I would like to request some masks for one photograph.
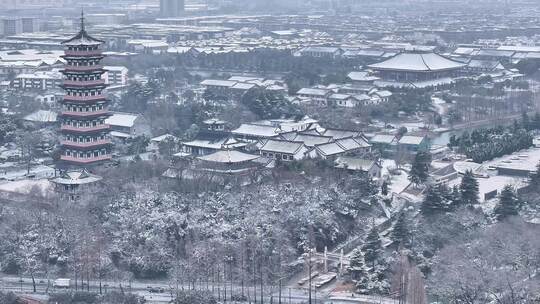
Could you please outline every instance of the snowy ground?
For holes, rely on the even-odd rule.
[[[395,304],[397,300],[375,296],[370,296],[362,295],[351,293],[332,293],[329,297],[325,304],[366,304],[374,303],[381,304]]]
[[[0,169],[0,179],[7,180],[12,180],[23,179],[27,177],[27,169],[22,167],[11,169]],[[49,178],[54,176],[55,169],[51,167],[43,165],[40,165],[31,167],[30,171],[30,175],[32,175],[36,178]]]
[[[46,179],[35,180],[33,179],[26,179],[24,180],[10,181],[8,182],[0,183],[0,191],[11,192],[22,194],[28,194],[32,189],[36,189],[35,187],[39,188],[43,194],[51,189],[51,183]]]
[[[401,193],[410,185],[410,181],[408,179],[408,175],[406,171],[402,169],[400,175],[394,175],[390,174],[391,170],[396,168],[395,161],[390,159],[382,159],[381,163],[382,165],[382,176],[389,176],[390,178],[389,192],[397,194]]]

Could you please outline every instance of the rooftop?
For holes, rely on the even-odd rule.
[[[465,64],[454,61],[434,53],[402,53],[380,63],[369,65],[369,68],[377,70],[411,71],[419,72],[440,71],[459,69],[465,66]]]
[[[113,112],[112,115],[105,120],[105,123],[110,125],[112,126],[129,127],[133,127],[137,118],[139,117],[139,114],[128,113],[118,112]]]
[[[102,180],[102,177],[90,173],[84,169],[83,170],[71,171],[65,172],[60,176],[52,180],[53,183],[64,185],[77,185],[94,183]]]
[[[42,110],[38,110],[38,111],[32,113],[24,117],[25,122],[26,121],[36,122],[49,123],[56,122],[57,120],[57,113],[53,111]]]
[[[342,156],[336,159],[335,163],[337,168],[346,168],[352,170],[368,171],[372,166],[377,165],[377,164],[374,160],[364,159],[354,157],[350,157]]]
[[[100,45],[104,43],[104,41],[94,38],[87,33],[85,29],[84,20],[84,15],[85,14],[81,13],[81,26],[80,30],[75,36],[70,39],[63,41],[62,44],[70,46],[87,45]]]
[[[272,137],[277,136],[279,132],[279,128],[269,125],[244,124],[243,124],[238,128],[232,131],[232,133],[236,135],[244,135],[260,137]]]
[[[411,145],[419,145],[424,141],[425,137],[421,136],[406,135],[402,137],[401,138],[399,141],[400,144]]]
[[[261,156],[253,155],[234,150],[222,150],[205,156],[197,157],[197,159],[209,162],[222,163],[238,163],[255,160]]]
[[[260,150],[281,153],[290,154],[294,154],[301,149],[304,145],[304,143],[302,142],[287,141],[281,140],[269,139],[264,143],[260,149]]]

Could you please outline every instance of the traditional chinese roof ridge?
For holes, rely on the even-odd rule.
[[[257,155],[253,155],[234,150],[221,150],[214,153],[199,157],[197,159],[209,162],[222,163],[239,163],[243,162],[250,161],[260,158],[261,157]]]
[[[290,141],[273,139],[268,139],[263,145],[260,149],[262,151],[267,151],[280,153],[293,154],[297,153],[301,148],[305,146],[303,142]]]
[[[385,61],[370,65],[368,67],[377,70],[411,71],[420,72],[441,71],[458,69],[464,67],[465,64],[455,61],[434,53],[407,52],[399,54]]]
[[[90,173],[85,169],[81,169],[83,170],[69,171],[65,172],[60,176],[51,181],[57,184],[68,185],[77,185],[94,183],[102,180],[102,177]]]
[[[380,166],[376,161],[368,159],[364,159],[356,157],[340,156],[335,160],[336,167],[341,168],[346,168],[351,170],[355,170],[368,171],[372,166],[377,165],[375,166]]]
[[[85,29],[84,18],[84,12],[81,12],[81,27],[79,32],[73,37],[69,39],[62,42],[62,44],[69,45],[77,46],[78,45],[98,45],[104,43],[104,41],[95,38],[91,36],[87,33]]]

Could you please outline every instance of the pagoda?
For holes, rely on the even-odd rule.
[[[83,167],[112,159],[111,154],[112,145],[109,137],[110,127],[104,122],[109,115],[108,106],[108,100],[104,92],[106,85],[102,75],[106,72],[100,63],[104,56],[101,50],[104,41],[92,37],[85,31],[84,16],[82,12],[80,31],[72,38],[62,42],[66,64],[62,72],[64,75],[63,88],[65,92],[64,98],[60,101],[61,107],[60,117],[62,138],[61,143],[62,151],[60,159],[66,166]]]

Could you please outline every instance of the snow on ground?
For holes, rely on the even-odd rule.
[[[434,107],[439,115],[444,116],[448,111],[448,105],[445,101],[438,97],[432,97],[431,99]]]
[[[17,168],[12,170],[4,169],[0,169],[0,179],[9,180],[14,180],[24,178],[27,176],[27,168]],[[43,165],[39,165],[31,168],[30,171],[30,175],[34,175],[37,178],[43,178],[54,177],[55,169],[51,167]]]
[[[408,132],[413,132],[418,131],[425,128],[425,123],[421,121],[413,121],[415,122],[410,122],[396,123],[394,124],[397,129],[401,128],[399,127],[403,127],[407,128]]]
[[[43,193],[51,189],[51,183],[46,179],[37,180],[29,179],[24,180],[10,181],[11,182],[0,183],[0,191],[12,192],[22,194],[28,194],[33,188],[38,187]]]
[[[396,303],[394,299],[385,298],[378,296],[373,296],[363,295],[351,293],[345,293],[342,292],[338,293],[334,293],[330,294],[329,299],[324,303],[341,304],[351,304],[355,303],[360,304],[372,303],[383,304],[394,304]]]
[[[410,185],[410,181],[409,181],[407,172],[404,170],[400,170],[401,175],[396,175],[388,174],[391,178],[389,187],[389,191],[392,193],[400,194],[401,193]],[[391,168],[395,168],[395,164],[396,163],[392,161],[394,164]]]
[[[485,195],[492,192],[497,191],[498,194],[506,185],[511,185],[516,188],[520,188],[526,185],[528,180],[522,177],[501,175],[497,175],[493,176],[490,176],[486,178],[476,178],[479,186],[479,191],[480,201],[487,202],[485,205],[486,209],[493,209],[491,205],[488,201],[495,199],[496,201],[496,197],[494,198],[485,199]],[[452,187],[461,183],[461,177],[450,181],[448,184],[449,187]]]
[[[501,167],[511,169],[534,172],[538,163],[540,163],[540,148],[533,147],[528,149],[521,150],[505,156],[488,161],[483,163],[484,167]]]
[[[393,175],[389,172],[397,167],[395,161],[390,159],[381,159],[382,171],[382,176],[389,176],[390,180],[389,191],[392,193],[400,194],[410,185],[410,181],[408,179],[408,175],[406,171],[402,169],[398,171],[402,174],[398,175]]]

